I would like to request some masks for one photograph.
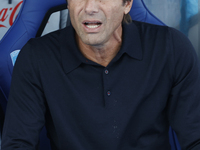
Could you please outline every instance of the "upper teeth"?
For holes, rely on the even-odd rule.
[[[89,28],[96,28],[100,26],[101,25],[85,25]]]

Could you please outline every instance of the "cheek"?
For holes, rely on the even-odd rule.
[[[73,9],[69,9],[70,14],[69,12],[71,23],[75,29],[77,27],[79,22],[78,21],[78,17],[79,17],[77,12],[75,12],[77,11]]]
[[[124,13],[123,9],[121,8],[123,7],[115,6],[113,8],[108,10],[107,13],[110,14],[108,18],[112,21],[118,21],[122,20]]]
[[[73,27],[76,31],[78,34],[80,32],[79,29],[77,18],[73,12],[70,12],[70,17],[71,23]]]
[[[73,11],[70,11],[69,16],[70,14],[70,20],[72,24],[73,26],[75,22],[74,17],[75,19]]]

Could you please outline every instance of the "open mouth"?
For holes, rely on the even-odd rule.
[[[100,22],[83,22],[84,25],[88,28],[92,29],[97,28],[103,24]]]

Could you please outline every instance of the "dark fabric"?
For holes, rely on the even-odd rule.
[[[172,28],[147,24],[145,23],[135,22],[128,25],[123,25],[123,41],[121,49],[117,55],[107,67],[102,66],[84,58],[77,46],[75,41],[73,28],[70,26],[63,30],[57,31],[41,38],[30,40],[25,46],[20,53],[14,68],[11,89],[4,126],[2,148],[4,150],[10,150],[15,148],[24,149],[33,149],[37,146],[39,133],[45,124],[51,142],[52,150],[162,150],[170,150],[168,135],[169,124],[175,131],[179,139],[182,149],[200,149],[200,113],[200,68],[198,60],[192,45],[184,35]]]

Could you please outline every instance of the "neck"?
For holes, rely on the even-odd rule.
[[[120,33],[121,34],[114,34],[112,38],[106,43],[105,44],[92,46],[93,45],[88,45],[82,42],[82,40],[76,34],[77,40],[77,41],[79,48],[81,52],[84,56],[85,57],[90,60],[99,64],[105,67],[108,66],[108,65],[117,54],[119,51],[121,47],[122,39],[122,29]]]

